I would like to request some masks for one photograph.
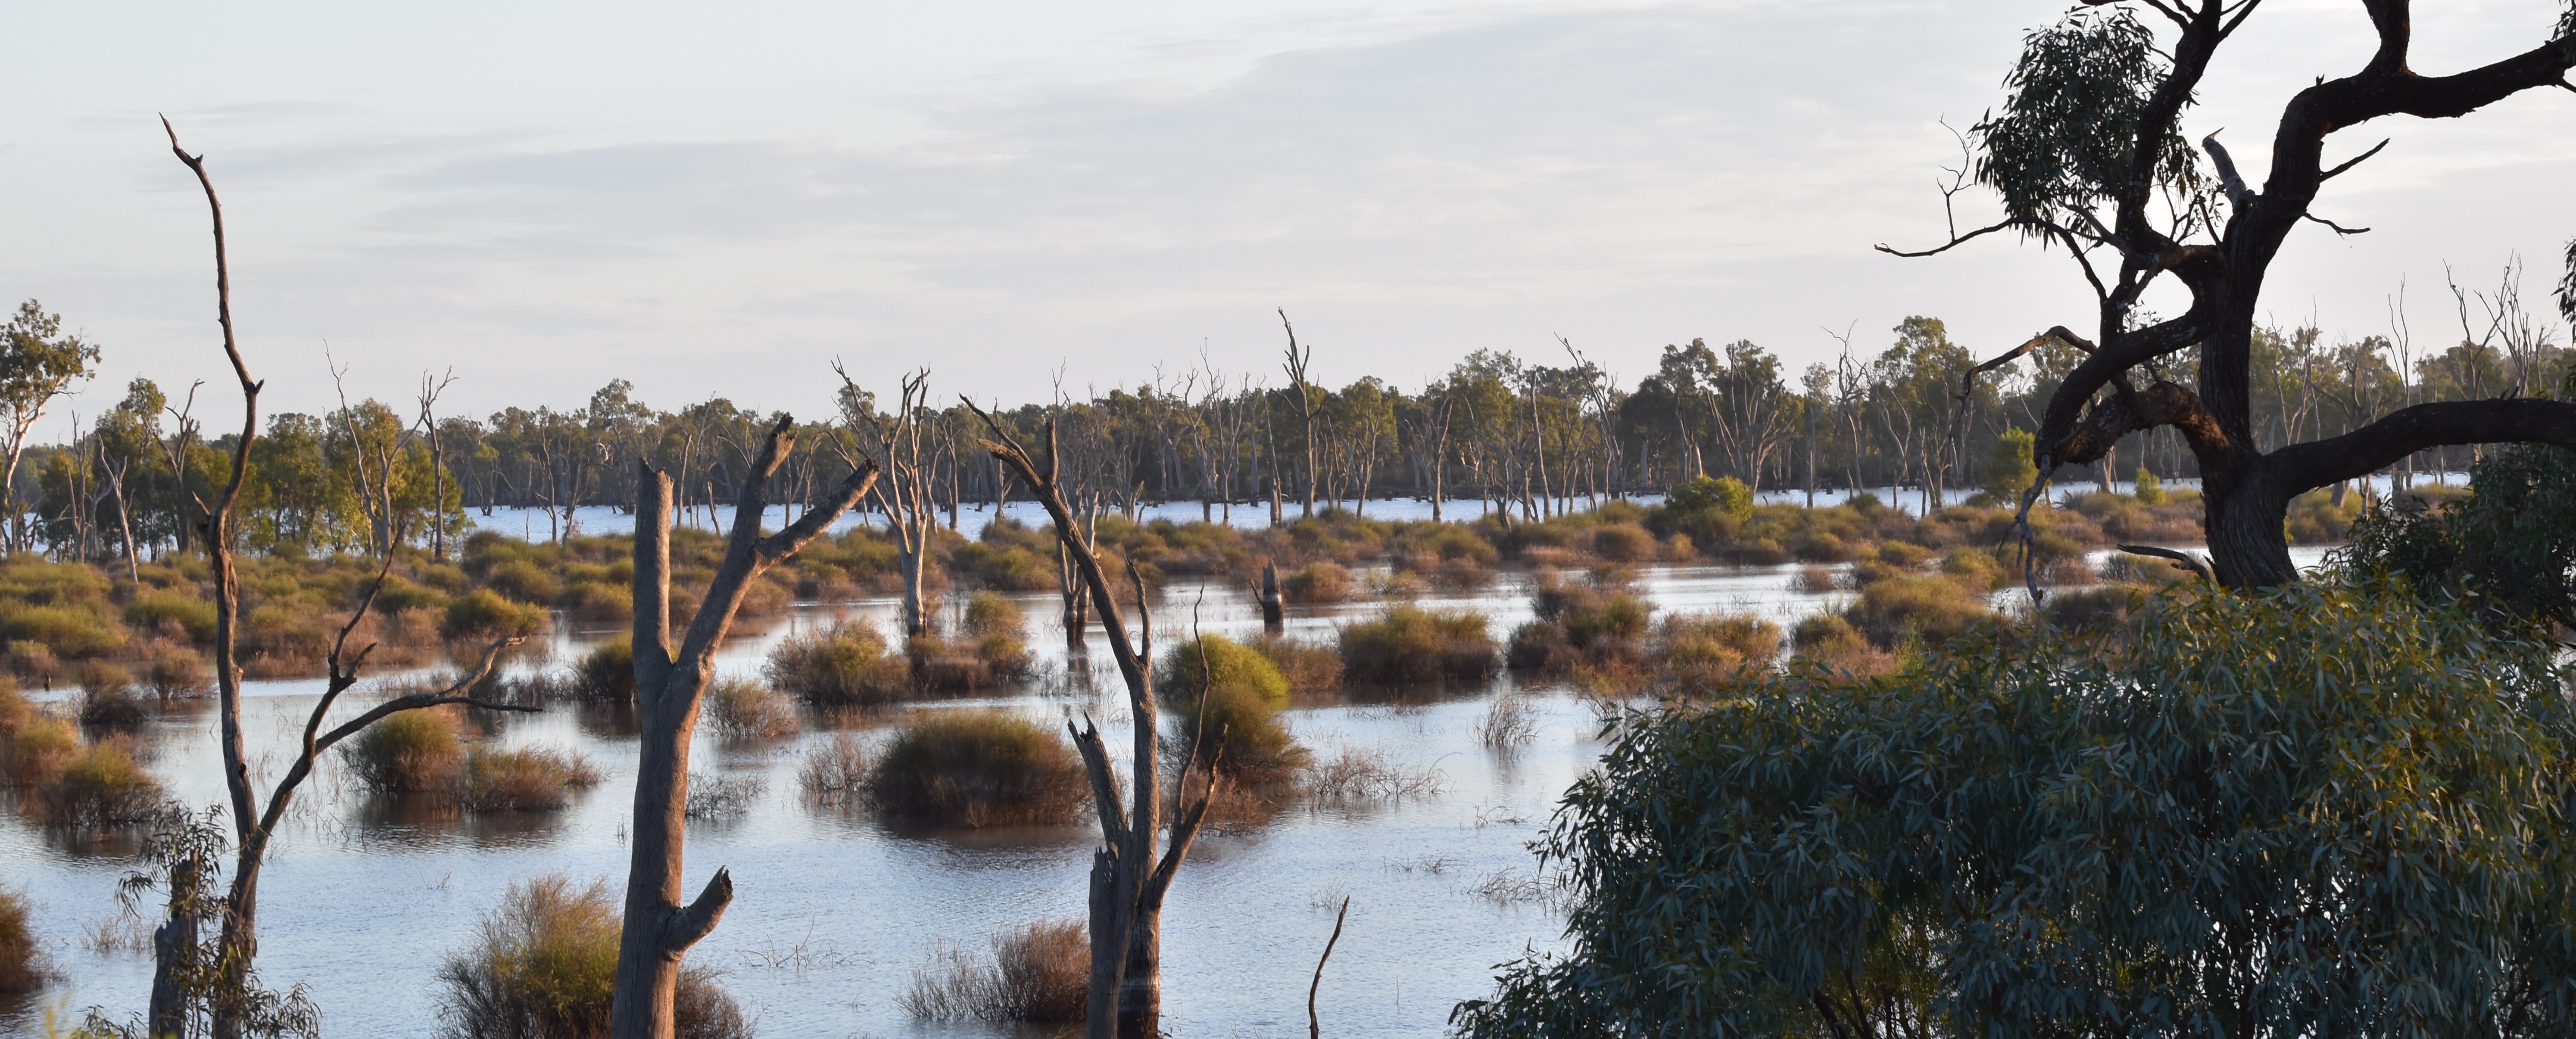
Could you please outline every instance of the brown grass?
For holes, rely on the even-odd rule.
[[[871,758],[862,739],[852,733],[837,733],[830,740],[806,749],[799,771],[799,786],[811,800],[824,804],[843,804],[855,799],[862,793]]]
[[[968,955],[963,949],[944,943],[933,948],[931,965],[915,971],[908,991],[897,997],[897,1004],[918,1021],[979,1021],[994,1024],[1066,1024],[1084,1020],[1089,978],[1089,948],[1085,926],[1077,920],[1054,920],[1001,930],[991,937],[991,958],[988,962]]]
[[[163,799],[163,789],[133,758],[131,738],[121,735],[83,747],[52,780],[38,787],[30,807],[37,818],[48,826],[68,830],[92,830],[148,821]]]
[[[466,807],[477,811],[538,811],[559,809],[569,805],[573,791],[597,785],[602,774],[578,753],[548,749],[477,750],[467,758],[463,779],[462,800]]]
[[[362,787],[381,793],[451,792],[457,789],[464,773],[465,751],[459,735],[460,719],[454,708],[438,707],[396,713],[374,723],[343,745],[343,754]]]
[[[875,762],[866,781],[869,802],[888,815],[914,823],[976,827],[1069,822],[1079,814],[1089,797],[1088,783],[1071,747],[1050,727],[1004,711],[941,711],[924,712],[901,731]]]
[[[763,683],[734,679],[720,679],[708,690],[705,708],[710,723],[719,734],[738,739],[774,739],[795,734],[801,727],[795,708],[786,696]]]
[[[49,959],[38,943],[30,923],[31,909],[27,896],[22,891],[0,888],[0,994],[21,994],[33,991],[45,983],[53,974]]]
[[[863,619],[788,637],[773,651],[766,668],[770,683],[808,703],[822,706],[869,705],[900,701],[909,697],[911,683],[903,660],[889,654],[887,644],[870,622]]]

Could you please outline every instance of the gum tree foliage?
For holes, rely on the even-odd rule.
[[[2124,632],[2095,641],[2060,632],[1984,634],[1933,652],[1895,675],[1860,680],[1803,665],[1717,703],[1666,710],[1633,722],[1593,772],[1576,783],[1536,848],[1570,894],[1569,949],[1505,964],[1494,995],[1458,1006],[1452,1020],[1464,1036],[2228,1036],[2563,1035],[2576,1025],[2576,840],[2566,822],[2576,784],[2568,668],[2526,627],[2500,630],[2453,606],[2359,583],[2288,586],[2247,594],[2155,596]]]
[[[2204,167],[2185,143],[2183,120],[2225,42],[2264,6],[2262,0],[2087,0],[2059,23],[2031,34],[2006,83],[2006,101],[1968,134],[1973,180],[2000,198],[2004,218],[1932,249],[1895,255],[1927,256],[2006,229],[2071,257],[2097,298],[2089,336],[2059,324],[1987,365],[1996,367],[2053,339],[2088,355],[2056,387],[2034,437],[2041,482],[2062,466],[2095,463],[2128,435],[2170,426],[2187,440],[2204,483],[2205,524],[2218,577],[2233,587],[2294,582],[2284,531],[2288,502],[2299,493],[2367,475],[2428,449],[2461,444],[2538,441],[2576,447],[2576,403],[2494,395],[2415,403],[2334,434],[2266,448],[2257,432],[2257,321],[2268,271],[2294,230],[2355,234],[2315,210],[2325,183],[2388,146],[2344,146],[2335,135],[2388,117],[2457,118],[2527,90],[2563,87],[2576,58],[2576,9],[2533,4],[2533,47],[2460,72],[2428,75],[2412,68],[2412,0],[2350,0],[2353,16],[2371,24],[2378,42],[2366,64],[2344,76],[2318,79],[2286,100],[2268,148],[2268,168],[2241,174],[2214,133],[2200,138]],[[2175,284],[2190,299],[2183,313],[2159,317],[2141,304],[2159,280]],[[2036,482],[2025,493],[2025,509],[2041,492]]]

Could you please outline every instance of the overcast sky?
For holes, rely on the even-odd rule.
[[[834,356],[879,389],[926,363],[940,392],[1042,399],[1060,368],[1070,390],[1173,378],[1202,363],[1274,378],[1284,305],[1330,383],[1373,374],[1412,388],[1477,347],[1554,361],[1560,334],[1631,383],[1669,341],[1753,339],[1801,364],[1839,350],[1827,327],[1875,352],[1904,315],[1935,314],[1980,352],[2053,324],[2090,325],[2088,294],[2063,260],[1992,238],[1935,260],[1895,260],[1868,247],[1940,240],[1939,166],[1958,160],[1950,133],[1996,102],[2022,31],[2057,18],[2061,3],[2020,0],[1727,0],[1696,4],[1377,2],[509,3],[455,0],[439,5],[139,3],[16,5],[0,86],[0,297],[39,299],[104,348],[103,375],[72,406],[94,414],[136,374],[232,400],[217,350],[203,202],[153,120],[167,112],[226,198],[239,327],[270,411],[328,408],[327,341],[358,394],[405,400],[425,368],[455,369],[452,410],[478,415],[506,404],[574,406],[615,376],[664,409],[719,394],[759,409],[825,410]],[[2393,135],[2389,151],[2329,186],[2319,212],[2372,233],[2347,240],[2307,226],[2274,269],[2266,309],[2353,338],[2386,331],[2388,301],[2405,279],[2418,342],[2456,336],[2443,264],[2480,289],[2519,251],[2541,298],[2576,219],[2576,93],[2538,90],[2461,121],[2372,123],[2328,142],[2335,159]],[[2259,170],[2279,107],[2300,84],[2356,68],[2372,42],[2353,0],[2273,0],[2223,53],[2186,128],[2225,131],[2242,165]],[[2535,46],[2555,18],[2556,0],[2467,0],[2419,11],[2417,69],[2446,72]]]

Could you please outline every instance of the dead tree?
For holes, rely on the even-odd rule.
[[[854,425],[864,420],[875,433],[882,453],[885,478],[872,492],[896,534],[898,567],[903,583],[903,630],[907,639],[927,634],[930,626],[924,599],[924,569],[937,518],[932,492],[935,474],[924,464],[923,417],[928,372],[926,368],[903,378],[897,408],[889,415],[863,414],[853,410],[845,419]],[[850,377],[836,362],[835,371],[844,380],[844,402],[865,400]]]
[[[1284,368],[1291,381],[1290,389],[1296,396],[1304,431],[1304,473],[1303,516],[1311,518],[1314,513],[1317,481],[1316,424],[1307,375],[1312,350],[1311,346],[1301,348],[1282,307],[1279,311],[1288,340]]]
[[[2297,91],[2275,126],[2264,183],[2249,184],[2213,132],[2199,142],[2210,163],[2204,173],[2179,125],[2219,48],[2259,7],[2229,0],[2149,0],[2145,7],[2177,30],[2165,41],[2125,8],[2082,14],[2031,36],[2004,107],[1973,130],[1983,150],[1970,165],[1978,182],[2002,195],[2006,217],[1930,249],[1896,256],[1927,256],[1997,231],[2012,231],[2070,254],[2097,295],[2096,332],[2088,338],[2059,327],[2045,333],[2088,354],[2055,391],[2035,440],[2040,479],[2023,495],[2025,514],[2057,468],[2101,461],[2126,434],[2172,425],[2192,448],[2204,479],[2205,526],[2217,578],[2239,589],[2296,581],[2283,530],[2288,502],[2299,493],[2372,473],[2431,447],[2496,442],[2539,442],[2576,447],[2576,402],[2512,398],[2413,404],[2342,435],[2261,450],[2252,410],[2251,351],[2267,273],[2292,231],[2309,222],[2340,234],[2357,234],[2312,210],[2323,184],[2386,148],[2386,140],[2332,166],[2323,158],[2330,135],[2384,117],[2455,118],[2528,90],[2563,86],[2576,60],[2576,9],[2561,16],[2549,39],[2522,53],[2452,75],[2425,76],[2410,68],[2412,0],[2359,0],[2378,37],[2374,53],[2359,70]],[[2152,321],[2138,308],[2151,283],[2168,274],[2189,294],[2190,306],[2179,315]],[[2173,381],[2159,368],[2165,358],[2198,347],[2197,387]]]
[[[1054,452],[1041,464],[992,415],[968,402],[993,436],[980,444],[1019,475],[1056,525],[1060,545],[1073,557],[1105,630],[1128,693],[1132,730],[1132,755],[1127,787],[1132,806],[1121,808],[1118,781],[1096,725],[1067,723],[1089,775],[1105,844],[1093,857],[1088,896],[1091,963],[1086,1032],[1093,1039],[1149,1039],[1159,1034],[1160,913],[1171,882],[1186,857],[1207,810],[1215,772],[1207,770],[1207,787],[1170,822],[1170,844],[1156,853],[1165,823],[1157,710],[1152,673],[1152,624],[1142,577],[1131,563],[1126,572],[1137,602],[1139,629],[1131,640],[1101,563],[1091,547],[1073,535],[1075,518],[1058,487]]]
[[[424,371],[418,396],[420,411],[418,424],[428,440],[432,478],[431,513],[431,547],[433,561],[445,563],[444,459],[441,431],[434,414],[435,401],[454,380],[451,368],[446,374],[435,378]]]
[[[831,496],[780,532],[763,537],[760,531],[769,481],[793,446],[793,420],[782,413],[743,479],[724,556],[677,648],[671,644],[670,536],[673,513],[673,484],[669,473],[639,461],[636,493],[632,638],[640,741],[622,934],[612,996],[610,1035],[615,1039],[673,1039],[676,988],[683,954],[715,927],[733,895],[728,871],[719,867],[696,899],[683,905],[682,873],[691,735],[712,673],[713,659],[750,585],[760,574],[793,555],[832,524],[876,484],[877,467],[864,458]]]
[[[296,757],[263,801],[253,784],[243,738],[240,668],[235,644],[239,626],[238,589],[232,545],[232,514],[248,471],[251,445],[257,433],[257,397],[262,385],[251,378],[238,347],[229,307],[229,280],[220,202],[200,157],[184,152],[167,120],[163,121],[174,153],[198,179],[209,204],[213,229],[219,321],[225,353],[244,394],[244,417],[230,476],[212,506],[199,502],[215,586],[217,680],[221,731],[219,741],[235,842],[235,868],[222,912],[214,973],[216,990],[207,994],[216,1039],[239,1039],[248,1021],[270,1010],[252,980],[257,949],[256,920],[258,882],[267,846],[290,803],[322,753],[376,721],[400,712],[456,703],[500,710],[530,710],[534,708],[483,701],[464,694],[486,675],[507,641],[489,647],[472,675],[446,689],[396,697],[326,731],[322,728],[338,697],[357,682],[357,673],[373,646],[347,654],[349,637],[384,584],[393,557],[389,548],[376,580],[338,634],[329,658],[327,689],[308,716]],[[163,1020],[163,1008],[154,1007],[152,1020]]]

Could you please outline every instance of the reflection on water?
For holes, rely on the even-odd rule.
[[[1437,774],[1437,791],[1383,801],[1285,801],[1265,823],[1204,836],[1172,889],[1165,921],[1166,1010],[1178,1034],[1271,1034],[1303,1030],[1307,978],[1344,894],[1352,908],[1321,997],[1338,1035],[1436,1035],[1454,1002],[1486,993],[1494,964],[1557,945],[1562,927],[1548,905],[1511,894],[1531,889],[1528,843],[1570,781],[1599,755],[1597,715],[1563,689],[1526,690],[1537,737],[1514,752],[1490,751],[1475,736],[1491,696],[1514,689],[1508,677],[1483,688],[1358,689],[1294,702],[1289,725],[1320,760],[1348,749],[1379,752],[1399,772]],[[747,744],[702,737],[692,754],[698,774],[743,786],[738,808],[689,825],[689,882],[728,866],[738,893],[720,928],[696,950],[771,1036],[997,1034],[981,1028],[916,1029],[892,1002],[937,940],[979,947],[993,930],[1047,918],[1080,918],[1094,831],[1087,826],[965,831],[892,831],[866,812],[807,799],[796,778],[805,751],[847,732],[874,748],[906,710],[807,712],[802,736]],[[262,972],[273,985],[310,984],[331,1035],[426,1036],[436,1031],[434,972],[511,881],[555,870],[580,878],[623,876],[633,775],[634,713],[625,705],[563,704],[493,726],[491,744],[577,750],[603,771],[604,781],[555,812],[476,813],[433,798],[358,791],[339,761],[326,761],[289,816],[263,882]],[[38,926],[69,978],[34,1002],[0,1005],[0,1028],[33,1033],[44,1007],[103,1005],[119,1018],[144,1006],[150,965],[137,955],[93,955],[74,937],[115,912],[114,885],[131,864],[131,840],[68,844],[35,828],[0,824],[0,882],[28,889]],[[1044,679],[1028,692],[943,701],[909,710],[998,707],[1058,724],[1071,713],[1098,719],[1111,746],[1125,746],[1126,711],[1102,637],[1075,658],[1037,627]],[[1791,591],[1793,568],[1664,567],[1640,571],[1641,587],[1662,610],[1751,612],[1784,623],[1837,602],[1840,594]],[[196,807],[222,802],[211,712],[197,703],[155,713],[140,735],[154,773]],[[273,778],[298,736],[318,682],[255,682],[244,715],[257,773]],[[1258,611],[1239,589],[1215,584],[1168,588],[1157,611],[1167,641],[1195,610],[1202,630],[1241,637],[1259,633]],[[853,615],[893,622],[893,601],[801,607],[764,631],[743,631],[718,654],[719,673],[753,678],[771,646],[794,631]],[[1417,603],[1482,612],[1499,640],[1529,616],[1527,576],[1507,575],[1488,590],[1422,595]],[[1330,646],[1336,625],[1381,607],[1353,603],[1291,609],[1288,636]],[[566,665],[606,633],[562,633],[512,670]],[[837,955],[786,968],[775,950],[826,941]],[[1054,616],[1052,596],[1022,597],[1030,617]]]

